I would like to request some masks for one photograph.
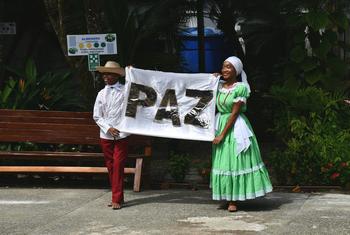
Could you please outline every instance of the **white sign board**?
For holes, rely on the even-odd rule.
[[[121,119],[121,123],[117,126],[120,131],[129,133],[161,137],[196,140],[207,141],[212,141],[215,136],[215,99],[219,79],[210,74],[197,74],[171,73],[138,69],[134,68],[126,68],[125,100]]]
[[[67,39],[68,55],[71,56],[86,56],[89,54],[100,54],[98,55],[107,54],[117,54],[117,43],[116,34],[87,34],[85,35],[67,35]]]

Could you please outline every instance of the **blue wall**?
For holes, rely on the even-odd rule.
[[[205,72],[209,73],[216,72],[220,72],[222,63],[228,56],[232,55],[232,50],[229,45],[225,43],[223,34],[221,32],[213,30],[212,28],[205,28]],[[198,57],[198,37],[197,28],[187,28],[181,33],[182,47],[180,53],[183,60],[183,72],[195,73],[199,72]]]

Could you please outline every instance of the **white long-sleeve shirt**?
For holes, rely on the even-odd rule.
[[[124,85],[120,84],[121,83],[117,83],[113,85],[106,85],[105,88],[100,91],[97,96],[94,106],[93,114],[93,118],[98,126],[100,127],[100,138],[113,140],[114,139],[121,139],[126,137],[130,134],[120,132],[119,136],[114,138],[108,133],[108,129],[112,127],[118,129],[117,126],[120,121],[121,116],[122,112],[122,106],[124,99]]]

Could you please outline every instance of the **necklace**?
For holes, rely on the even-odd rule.
[[[223,101],[224,102],[220,102],[220,100],[222,92],[219,93],[218,102],[219,105],[221,106],[225,105],[226,101],[226,100],[231,92],[236,85],[238,83],[236,82],[234,83],[226,88],[226,87],[223,86],[222,88],[227,90],[226,95]]]
[[[220,101],[220,100],[222,93],[219,94],[219,102],[220,106],[224,106],[227,98],[230,93],[231,92],[227,92],[225,97],[224,98],[223,102]]]

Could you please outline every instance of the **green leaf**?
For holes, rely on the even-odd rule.
[[[299,63],[303,61],[306,56],[306,54],[305,49],[300,46],[296,46],[296,47],[292,49],[291,54],[291,60],[297,63]]]
[[[2,103],[6,103],[7,100],[11,93],[13,92],[18,81],[13,79],[9,79],[7,83],[2,92],[1,97],[1,101]]]
[[[35,64],[33,60],[32,59],[28,59],[28,60],[25,67],[25,73],[27,80],[28,78],[27,82],[31,83],[33,82],[35,83],[37,76],[37,72]]]
[[[301,64],[302,69],[306,72],[308,72],[314,69],[318,66],[319,66],[318,62],[315,58],[307,57],[304,61],[302,65]]]
[[[317,70],[315,71],[311,71],[313,72],[306,73],[305,78],[306,82],[310,85],[313,85],[319,81],[323,79],[323,75],[321,71]]]
[[[330,26],[330,20],[328,15],[327,12],[319,11],[311,11],[305,15],[306,21],[311,28],[317,31],[317,30],[325,28],[327,28],[329,24]]]
[[[287,79],[284,84],[284,86],[289,88],[290,89],[298,89],[300,86],[300,82],[293,77],[292,77],[288,79]]]

